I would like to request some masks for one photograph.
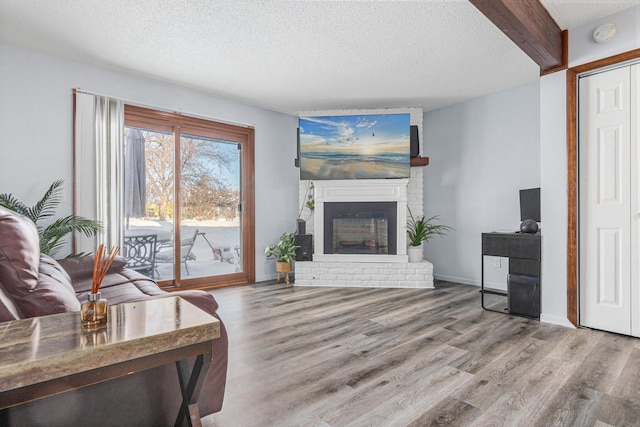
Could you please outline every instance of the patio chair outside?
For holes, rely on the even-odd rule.
[[[181,258],[180,262],[184,264],[186,272],[188,276],[190,274],[187,263],[187,260],[194,259],[191,251],[195,243],[196,238],[200,231],[196,229],[192,237],[185,239],[181,239],[180,244],[180,250]],[[160,249],[156,255],[156,263],[174,263],[174,249],[173,245]]]
[[[124,243],[123,254],[127,261],[127,267],[151,278],[154,279],[157,245],[157,234],[134,236],[124,236]]]

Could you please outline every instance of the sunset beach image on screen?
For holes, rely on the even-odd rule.
[[[300,143],[300,180],[362,179],[408,178],[410,174],[410,114],[380,114],[378,115],[360,115],[301,117],[299,121]]]

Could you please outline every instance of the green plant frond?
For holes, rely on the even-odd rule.
[[[28,209],[29,209],[26,205],[21,202],[11,194],[0,194],[0,206],[1,206],[18,213],[25,216],[28,216]]]
[[[90,237],[102,230],[102,226],[95,222],[82,217],[72,215],[57,220],[40,231],[40,248],[41,252],[52,256],[65,245],[64,237],[70,233],[75,232],[80,232]]]
[[[93,221],[79,216],[72,215],[58,219],[48,226],[43,230],[41,238],[57,236],[63,236],[72,232],[80,232],[89,237],[94,235],[98,232],[102,230],[102,226]]]
[[[43,218],[54,216],[56,207],[62,202],[62,190],[63,180],[57,180],[52,183],[41,199],[32,208],[19,201],[12,194],[4,194],[0,195],[0,205],[29,218],[36,224],[40,238],[40,243],[41,253],[47,254],[51,256],[64,246],[66,242],[64,238],[67,234],[74,232],[80,232],[89,237],[93,236],[103,229],[100,223],[83,217],[72,215],[57,220],[45,227],[37,223]]]
[[[268,245],[265,249],[265,253],[268,258],[276,258],[278,261],[287,262],[295,260],[296,256],[295,255],[296,250],[299,246],[295,245],[295,233],[285,233],[280,237],[280,241],[276,244]]]
[[[40,241],[40,252],[48,255],[54,257],[60,249],[64,246],[65,242],[63,238],[65,236],[55,236],[57,237],[48,240],[42,239]]]
[[[31,208],[29,208],[29,216],[35,223],[41,219],[54,216],[56,207],[62,202],[62,186],[64,182],[63,180],[55,180],[40,200]]]
[[[438,216],[433,216],[427,219],[423,216],[418,218],[414,217],[409,209],[410,216],[407,222],[407,233],[412,246],[418,246],[423,242],[427,242],[432,237],[436,235],[443,236],[447,235],[447,232],[454,229],[445,225],[431,223],[438,220]]]

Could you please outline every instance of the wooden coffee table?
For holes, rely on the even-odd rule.
[[[71,390],[175,362],[178,370],[179,384],[183,399],[175,424],[201,425],[197,400],[212,359],[212,340],[220,338],[220,324],[218,320],[181,298],[169,296],[165,298],[116,305],[109,307],[109,323],[106,328],[88,332],[82,330],[79,312],[73,312],[0,323],[0,330],[3,340],[0,346],[0,425],[6,413],[4,409]],[[187,359],[197,357],[193,367],[189,372]]]

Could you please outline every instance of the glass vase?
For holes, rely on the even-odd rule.
[[[107,325],[108,317],[108,307],[107,300],[101,298],[100,292],[96,293],[92,293],[88,294],[87,301],[84,301],[81,306],[81,319],[83,328],[88,329],[95,329],[103,327]]]

